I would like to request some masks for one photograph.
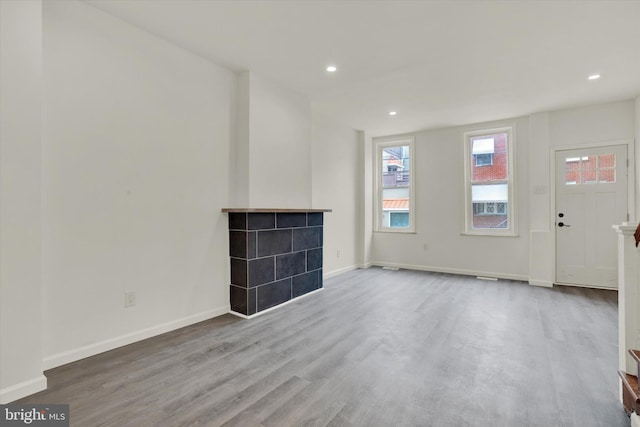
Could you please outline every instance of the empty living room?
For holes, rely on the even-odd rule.
[[[640,426],[638,376],[640,357],[640,200],[638,196],[640,115],[640,1],[506,1],[55,0],[0,0],[0,425],[63,426]]]

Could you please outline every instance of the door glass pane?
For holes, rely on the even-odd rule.
[[[590,155],[592,156],[586,156],[582,157],[582,179],[583,183],[593,183],[597,182],[597,173],[596,156]]]
[[[616,183],[616,175],[615,171],[616,161],[615,154],[604,154],[599,156],[599,183]]]
[[[613,154],[604,154],[599,156],[599,163],[600,168],[606,168],[615,167],[616,163],[616,161],[615,154],[611,153]]]
[[[615,169],[613,168],[606,168],[608,169],[604,169],[600,170],[599,179],[599,183],[614,183],[616,182],[616,178]]]
[[[580,157],[569,157],[565,159],[565,185],[573,185],[581,183],[580,164]]]

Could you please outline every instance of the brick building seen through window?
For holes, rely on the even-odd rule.
[[[471,155],[472,207],[473,211],[472,218],[472,228],[477,229],[493,229],[508,228],[508,172],[508,133],[498,133],[493,135],[481,136],[471,139]]]

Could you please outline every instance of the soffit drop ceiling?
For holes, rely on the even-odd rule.
[[[314,109],[354,128],[366,131],[375,136],[492,120],[575,106],[633,98],[640,94],[640,1],[315,1],[87,0],[88,4],[234,71],[251,70],[309,97]],[[327,64],[336,64],[339,71],[331,75],[324,70]],[[587,75],[598,72],[603,77],[597,81],[587,81]],[[387,115],[391,109],[399,112],[394,118]]]

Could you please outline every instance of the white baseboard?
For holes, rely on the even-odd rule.
[[[529,279],[529,284],[533,286],[552,288],[553,288],[554,284],[552,281],[537,280],[533,279]]]
[[[635,413],[631,413],[630,418],[630,423],[631,427],[640,427],[640,416],[639,416]]]
[[[616,290],[620,289],[616,286],[611,287],[605,286],[597,286],[591,285],[575,284],[558,282],[554,282],[555,285],[562,286],[574,287],[585,288],[593,289],[612,290]]]
[[[427,271],[462,275],[488,277],[502,279],[528,282],[530,280],[527,276],[505,273],[471,270],[452,268],[427,266],[406,264],[392,263],[373,261],[371,265],[382,267],[389,267],[407,269],[412,270]]]
[[[43,370],[50,369],[123,346],[168,332],[225,314],[230,312],[230,306],[226,305],[218,308],[176,320],[157,325],[152,327],[113,338],[50,356],[43,359]]]
[[[0,390],[0,404],[6,404],[30,395],[47,389],[47,378],[43,375],[39,376],[30,380],[22,382],[18,384],[7,387]]]
[[[339,269],[324,273],[323,275],[323,279],[326,279],[340,275],[345,273],[351,271],[358,269],[360,267],[357,265],[353,265]]]
[[[245,319],[249,319],[252,317],[232,310],[230,310],[229,313],[235,316]]]

